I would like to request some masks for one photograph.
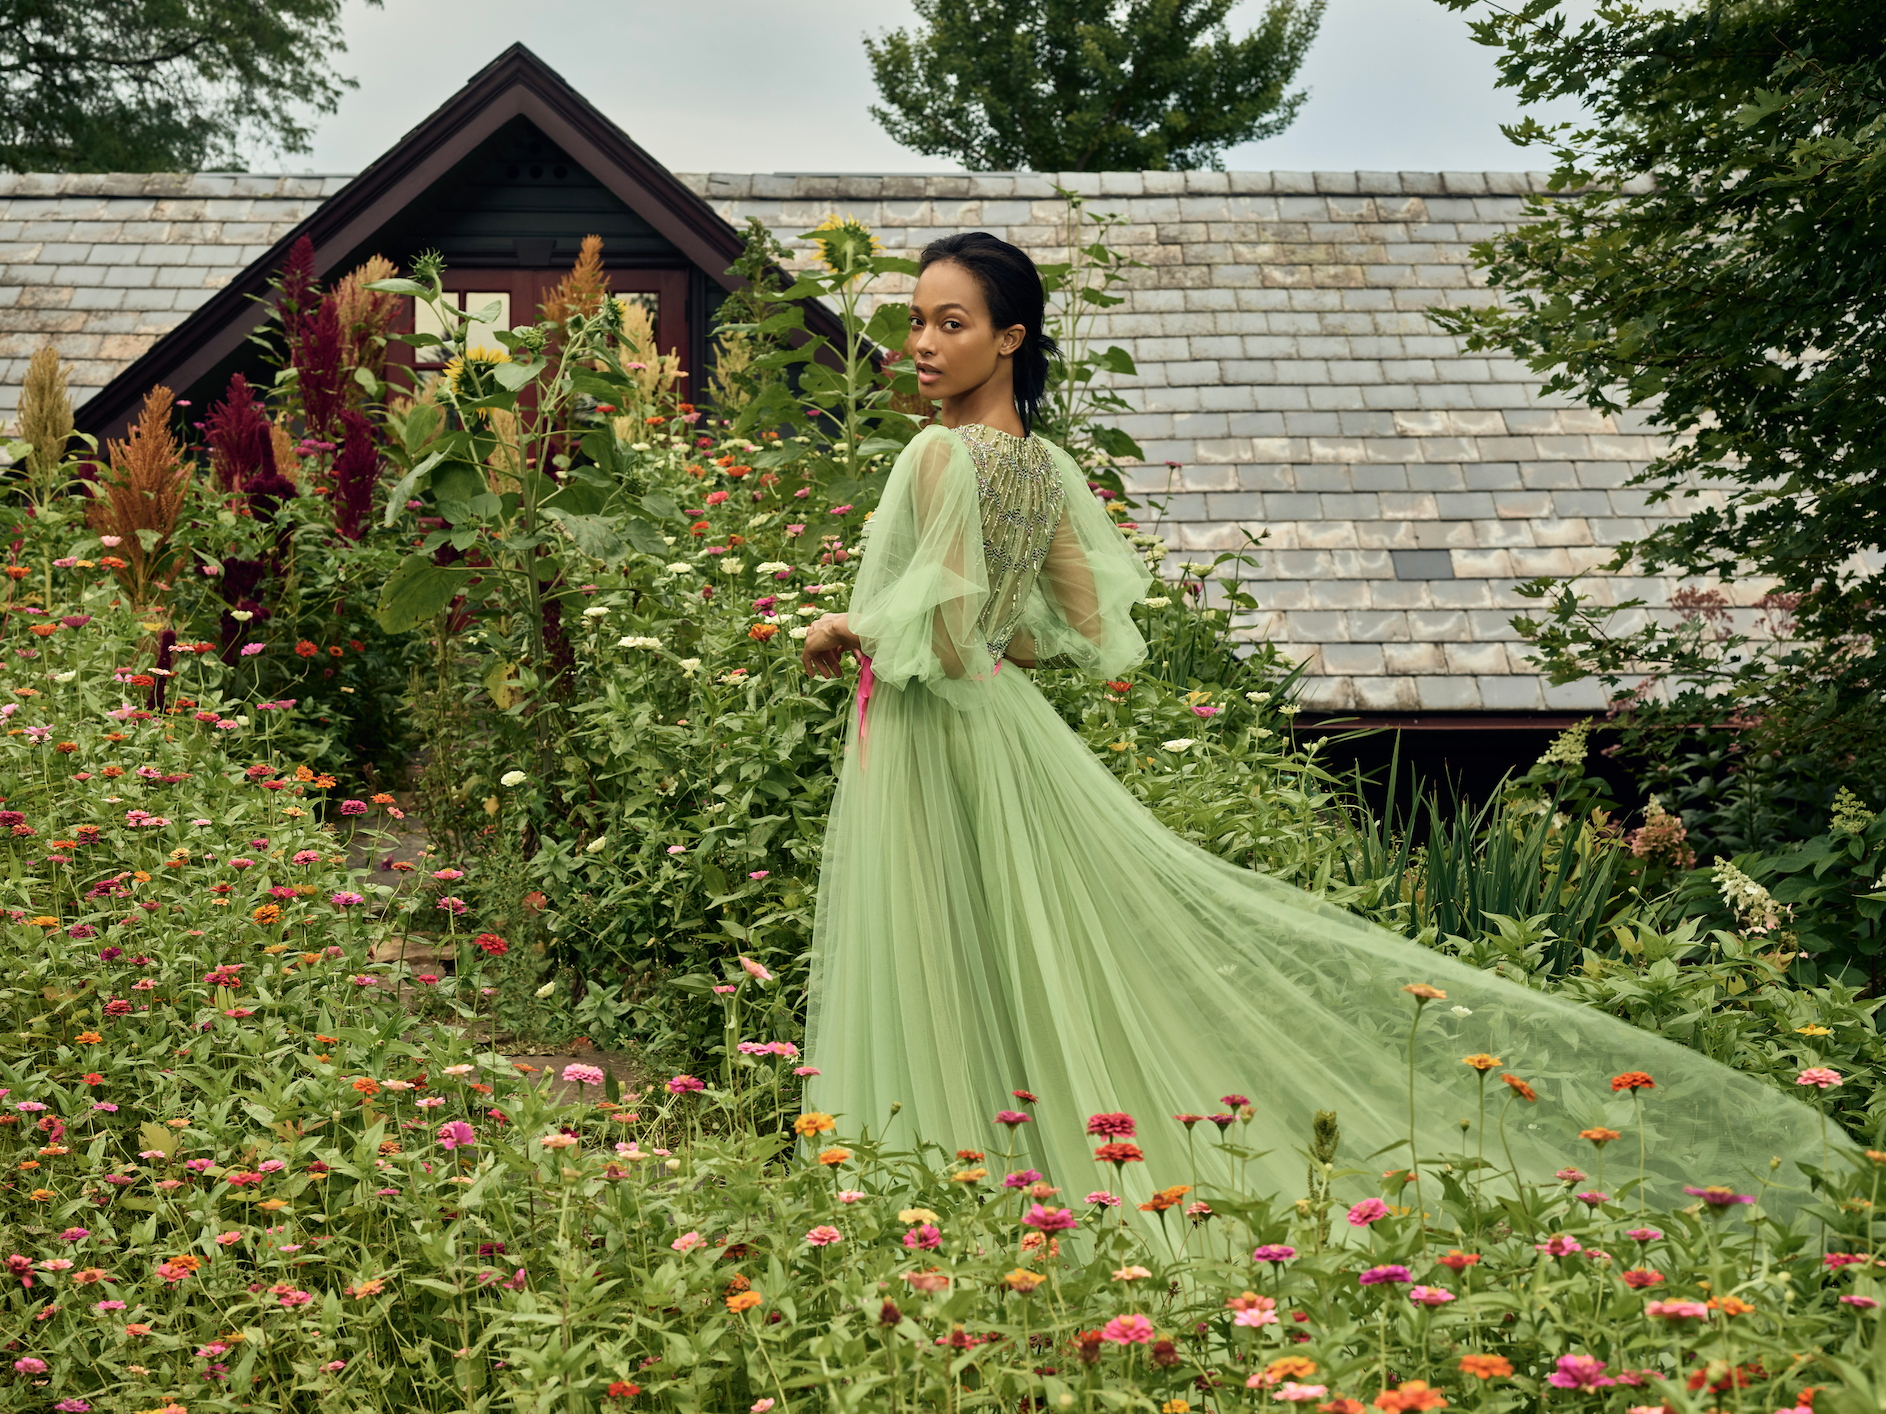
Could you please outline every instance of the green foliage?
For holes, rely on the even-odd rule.
[[[117,172],[240,170],[256,143],[291,153],[307,152],[312,131],[303,120],[304,110],[331,113],[348,81],[334,77],[328,56],[343,51],[339,0],[274,0],[263,6],[236,0],[9,0],[0,29],[0,168],[16,171]]]
[[[1520,622],[1555,682],[1587,677],[1631,687],[1634,715],[1662,727],[1760,713],[1771,729],[1761,748],[1808,759],[1823,774],[1858,750],[1866,776],[1880,766],[1879,688],[1886,647],[1886,570],[1876,554],[1886,503],[1881,417],[1886,391],[1874,333],[1881,320],[1882,65],[1877,8],[1776,0],[1717,0],[1684,10],[1615,7],[1574,25],[1552,0],[1531,0],[1514,10],[1491,5],[1473,34],[1500,53],[1501,82],[1528,103],[1575,96],[1591,118],[1549,130],[1531,118],[1511,130],[1517,140],[1552,151],[1554,196],[1531,198],[1525,226],[1475,247],[1499,306],[1434,313],[1474,349],[1510,349],[1547,377],[1546,389],[1613,413],[1629,408],[1671,441],[1633,482],[1690,513],[1620,547],[1612,568],[1778,585],[1765,603],[1786,625],[1727,625],[1728,615],[1638,616],[1581,599],[1575,585],[1534,584],[1548,612]],[[1442,0],[1451,10],[1475,10],[1478,0]]]
[[[920,153],[953,158],[971,170],[1097,171],[1217,167],[1225,147],[1278,134],[1288,126],[1308,94],[1288,91],[1321,22],[1324,0],[1271,0],[1253,32],[1235,40],[1224,23],[1231,0],[1135,0],[1124,6],[1093,0],[915,0],[923,28],[864,40],[883,105],[870,110],[895,141]]]

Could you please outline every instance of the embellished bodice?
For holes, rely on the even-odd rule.
[[[1065,486],[1044,442],[1037,437],[1020,438],[976,423],[953,429],[968,451],[977,478],[985,558],[989,583],[989,599],[979,619],[978,630],[993,657],[1001,659],[1018,627],[1026,600],[1036,584],[1064,513]]]

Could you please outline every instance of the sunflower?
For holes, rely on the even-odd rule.
[[[819,249],[821,261],[834,274],[854,278],[865,273],[860,267],[882,248],[869,227],[855,217],[832,214],[808,236]]]
[[[475,400],[489,396],[498,389],[491,375],[497,366],[512,362],[509,351],[474,344],[446,364],[444,376],[455,399]]]

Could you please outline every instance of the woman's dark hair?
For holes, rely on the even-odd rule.
[[[983,292],[995,329],[1002,330],[1019,324],[1025,329],[1024,342],[1013,357],[1014,402],[1026,435],[1045,400],[1051,359],[1060,353],[1056,342],[1044,332],[1045,293],[1040,274],[1030,257],[1019,248],[984,231],[950,235],[929,243],[920,253],[920,271],[942,260],[960,265],[976,279]]]

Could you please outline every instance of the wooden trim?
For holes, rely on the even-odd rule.
[[[78,428],[100,438],[125,436],[149,388],[160,381],[179,389],[192,386],[233,355],[268,316],[270,276],[282,266],[292,245],[305,234],[314,244],[317,276],[330,279],[341,262],[371,242],[393,219],[506,122],[523,115],[688,257],[701,272],[731,290],[741,283],[725,272],[743,249],[741,234],[522,44],[513,44],[445,103],[75,411]],[[839,334],[837,318],[813,301],[805,303],[807,325],[831,337]]]

